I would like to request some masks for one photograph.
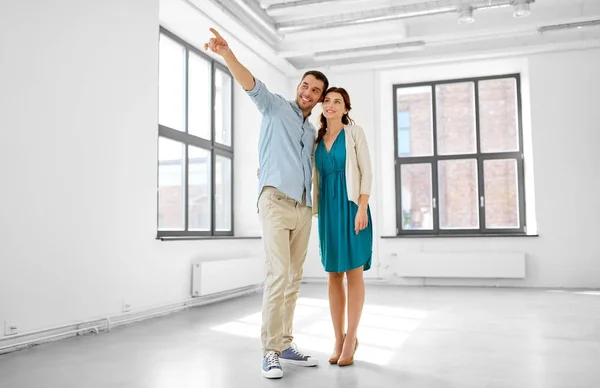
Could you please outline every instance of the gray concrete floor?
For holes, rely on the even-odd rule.
[[[600,292],[591,292],[474,288],[408,288],[368,285],[366,305],[359,333],[359,345],[354,366],[343,368],[326,363],[333,346],[325,285],[305,284],[302,288],[295,321],[296,342],[300,349],[309,351],[321,361],[316,369],[284,365],[284,377],[280,380],[267,380],[260,375],[260,293],[212,305],[200,307],[116,329],[111,332],[73,338],[0,356],[0,388],[71,387],[183,388],[188,387],[217,388],[282,386],[319,388],[323,387],[500,388],[600,388]]]

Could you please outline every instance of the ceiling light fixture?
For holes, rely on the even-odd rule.
[[[514,8],[513,17],[516,18],[523,18],[527,17],[531,14],[530,5],[530,1],[528,0],[515,0],[514,4]]]
[[[473,8],[468,4],[462,4],[458,11],[459,15],[458,20],[458,24],[471,24],[475,22],[475,19],[473,15]]]

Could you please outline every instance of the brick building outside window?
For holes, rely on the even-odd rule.
[[[525,197],[521,116],[520,79],[518,74],[499,76],[432,82],[394,86],[397,211],[397,235],[468,235],[525,234]]]

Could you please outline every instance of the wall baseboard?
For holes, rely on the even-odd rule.
[[[191,308],[219,302],[255,293],[262,290],[262,284],[243,287],[204,296],[190,298],[181,301],[110,316],[32,331],[0,338],[0,355],[64,339],[75,336],[86,335],[91,333],[98,334],[102,332],[107,332],[116,327],[127,325]]]

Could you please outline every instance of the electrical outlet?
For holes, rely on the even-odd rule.
[[[127,303],[127,302],[123,300],[122,303],[122,312],[127,312],[131,311],[131,305]]]
[[[4,324],[4,332],[5,336],[16,335],[18,332],[17,326],[13,324],[11,324],[7,321],[5,321]]]

